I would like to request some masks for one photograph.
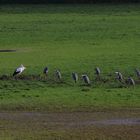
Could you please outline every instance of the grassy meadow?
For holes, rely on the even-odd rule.
[[[115,71],[120,70],[126,78],[130,76],[137,80],[134,70],[136,68],[140,68],[140,4],[108,5],[100,4],[102,5],[0,5],[0,50],[11,49],[17,52],[10,52],[0,53],[0,76],[4,75],[11,76],[15,68],[22,64],[24,64],[27,68],[22,77],[26,77],[34,75],[39,75],[43,77],[42,72],[45,66],[49,66],[49,74],[48,79],[38,80],[30,78],[16,80],[12,78],[0,80],[0,110],[35,110],[58,111],[79,111],[83,110],[88,111],[96,109],[113,108],[133,108],[140,107],[140,86],[138,83],[135,88],[131,87],[121,87],[120,83],[116,82],[113,77]],[[90,87],[82,86],[82,82],[75,84],[74,83],[71,78],[71,72],[76,71],[80,75],[84,73],[87,73],[92,81],[92,86]],[[97,82],[95,80],[94,68],[97,66],[101,67],[102,77],[108,79],[109,83]],[[62,71],[63,83],[54,82],[54,70],[58,68]],[[112,77],[108,77],[109,73]]]

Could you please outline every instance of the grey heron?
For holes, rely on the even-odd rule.
[[[140,78],[140,71],[137,69],[135,70],[138,78]]]
[[[100,76],[101,72],[98,66],[97,68],[96,66],[95,71],[97,76]]]
[[[82,75],[82,78],[85,83],[89,85],[90,85],[90,80],[88,76],[86,75]]]
[[[62,76],[60,70],[56,70],[55,74],[56,74],[57,79],[61,80],[62,78]]]
[[[133,78],[129,77],[128,80],[128,84],[135,86],[135,82]]]
[[[119,72],[115,72],[116,76],[116,79],[120,81],[121,83],[123,81],[123,77],[121,73]]]
[[[75,84],[78,80],[78,74],[74,72],[72,73],[72,77],[75,82]]]
[[[48,75],[49,70],[48,67],[45,67],[43,71],[44,74],[47,75]]]

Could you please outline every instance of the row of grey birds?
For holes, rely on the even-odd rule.
[[[14,78],[15,77],[21,74],[26,68],[27,67],[24,67],[21,63],[20,67],[16,68],[16,69],[13,74]],[[124,79],[122,74],[120,73],[122,72],[115,72],[116,76],[116,78],[119,82],[124,83]],[[85,75],[82,75],[82,80],[83,80],[85,84],[90,85],[90,83],[91,83],[89,78],[87,74],[83,74]],[[72,72],[72,77],[75,83],[77,83],[78,79],[78,74],[76,72]],[[95,74],[96,74],[98,79],[100,79],[101,71],[99,67],[96,67],[95,70]],[[127,83],[131,85],[135,85],[135,82],[133,78],[129,77],[128,76]],[[61,80],[62,78],[62,76],[60,70],[56,70],[55,74],[56,74],[57,79]],[[49,71],[48,67],[45,67],[43,71],[43,73],[47,76]],[[136,73],[139,78],[140,78],[140,71],[137,69],[136,68]]]

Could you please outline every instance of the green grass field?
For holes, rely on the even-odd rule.
[[[140,140],[139,132],[140,128],[138,124],[114,125],[108,124],[104,125],[100,124],[91,124],[95,121],[104,121],[112,119],[132,119],[139,118],[140,114],[140,81],[136,76],[134,69],[140,67],[140,4],[112,5],[106,5],[103,4],[99,5],[0,5],[0,50],[16,50],[16,52],[0,52],[0,140],[62,140],[112,140]],[[137,81],[135,87],[120,83],[114,80],[114,72],[119,70],[120,70],[126,79],[129,75]],[[81,80],[76,84],[72,81],[71,74],[74,71],[80,75],[84,73],[88,74],[91,80],[91,86],[84,86]],[[17,80],[12,77],[13,70],[21,64],[24,64],[27,68],[21,77]],[[95,81],[94,67],[101,67],[101,81]],[[62,73],[62,82],[59,82],[54,79],[54,72],[58,67]],[[47,79],[43,76],[42,72],[45,66],[49,66],[49,74]]]
[[[0,53],[0,75],[12,75],[15,68],[21,64],[24,64],[27,68],[24,73],[25,77],[29,75],[40,75],[45,66],[49,66],[49,79],[53,79],[54,69],[59,68],[62,73],[64,83],[63,84],[51,82],[44,80],[40,81],[32,79],[18,80],[11,79],[5,80],[0,80],[0,110],[35,110],[58,111],[76,111],[89,110],[108,108],[133,108],[140,107],[140,86],[137,84],[135,88],[131,87],[127,88],[117,88],[121,85],[113,80],[106,84],[95,82],[94,69],[98,65],[101,69],[103,78],[110,74],[114,74],[115,71],[120,70],[126,78],[129,76],[136,78],[134,71],[135,68],[140,68],[139,64],[140,60],[140,5],[129,4],[123,5],[105,5],[100,5],[22,5],[0,5],[0,49],[12,49],[17,50],[16,52],[6,53]],[[83,73],[87,73],[93,81],[92,86],[90,87],[81,86],[81,82],[75,85],[71,78],[71,72],[78,72],[80,76]]]

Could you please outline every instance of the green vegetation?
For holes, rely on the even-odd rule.
[[[64,83],[57,83],[45,81],[29,80],[15,80],[11,79],[5,80],[0,80],[0,110],[47,110],[51,111],[78,110],[93,110],[96,108],[107,108],[138,107],[140,106],[140,86],[138,85],[134,88],[118,88],[119,86],[114,81],[110,81],[109,84],[97,83],[93,82],[92,86],[90,87],[81,86],[81,82],[74,86],[71,79],[71,72],[75,71],[80,74],[85,73],[89,74],[90,78],[95,80],[94,73],[94,67],[99,66],[103,72],[101,77],[106,77],[109,73],[113,74],[117,70],[119,70],[127,77],[131,75],[136,79],[134,71],[134,68],[139,67],[140,57],[140,23],[140,5],[130,4],[125,5],[25,5],[0,5],[0,49],[13,49],[17,50],[16,52],[4,53],[0,53],[0,75],[11,75],[14,69],[21,64],[24,64],[27,68],[24,73],[25,77],[29,75],[37,75],[42,74],[42,71],[45,66],[49,66],[49,79],[53,79],[54,69],[59,68],[62,72]]]

